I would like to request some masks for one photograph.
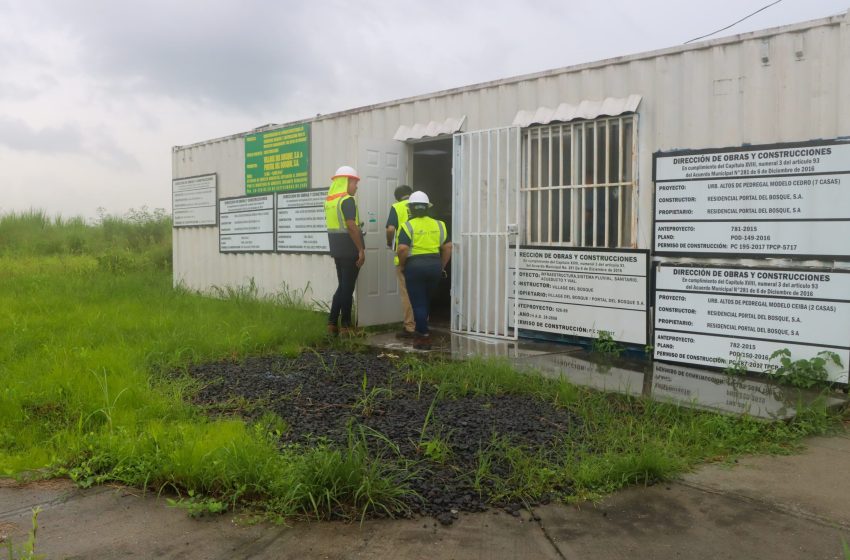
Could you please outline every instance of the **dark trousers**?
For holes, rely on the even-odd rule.
[[[351,327],[353,296],[359,269],[356,265],[357,256],[350,258],[334,258],[338,281],[338,287],[333,297],[328,323],[336,326],[341,314],[341,327]]]
[[[432,295],[438,286],[441,276],[441,262],[439,257],[423,256],[408,258],[404,270],[406,286],[414,317],[417,333],[424,335],[429,333],[428,320]]]

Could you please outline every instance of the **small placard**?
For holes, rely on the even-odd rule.
[[[212,174],[172,180],[172,223],[174,228],[181,227],[216,226],[216,216],[217,180],[216,174]]]
[[[264,196],[228,198],[220,200],[219,209],[219,228],[220,252],[269,252],[274,251],[275,238],[274,223],[274,196],[269,194]]]

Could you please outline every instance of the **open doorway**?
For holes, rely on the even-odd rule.
[[[412,187],[416,190],[422,190],[428,195],[432,205],[431,216],[445,222],[450,240],[452,233],[452,154],[453,142],[451,137],[416,142],[413,146],[412,173]],[[432,301],[431,318],[430,322],[435,325],[448,327],[450,322],[451,300],[450,292],[451,284],[451,262],[447,267],[447,278],[442,279]]]

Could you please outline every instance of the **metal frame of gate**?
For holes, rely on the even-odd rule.
[[[517,340],[517,327],[510,324],[518,311],[511,268],[518,261],[519,245],[521,158],[521,132],[519,127],[503,127],[454,135],[453,164],[453,217],[452,312],[451,327],[454,332]]]

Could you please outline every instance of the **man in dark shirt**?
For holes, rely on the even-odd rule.
[[[360,227],[359,212],[354,198],[360,179],[355,169],[349,166],[341,166],[334,175],[324,205],[329,241],[330,254],[334,258],[338,281],[338,287],[333,297],[328,323],[328,333],[332,335],[353,333],[355,329],[352,320],[353,295],[359,270],[365,262],[365,245]]]
[[[395,268],[403,314],[403,329],[395,335],[399,338],[405,339],[414,337],[415,325],[412,309],[406,287],[404,274],[399,267],[399,259],[396,254],[398,236],[401,229],[401,225],[408,220],[407,200],[413,191],[409,185],[401,185],[393,191],[396,202],[390,208],[386,226],[386,234],[387,246],[393,250]]]

